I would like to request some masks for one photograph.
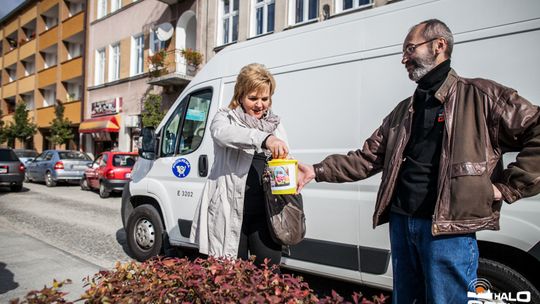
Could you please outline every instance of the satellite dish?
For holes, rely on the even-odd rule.
[[[166,41],[170,39],[172,37],[174,30],[173,25],[172,27],[171,23],[165,22],[167,23],[163,23],[157,26],[156,33],[157,38],[161,41]]]

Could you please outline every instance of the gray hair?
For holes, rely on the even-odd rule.
[[[436,38],[442,38],[446,40],[447,44],[447,48],[444,54],[450,59],[453,49],[454,41],[452,32],[447,25],[443,22],[437,19],[430,19],[424,21],[413,27],[413,29],[421,25],[425,25],[424,29],[421,33],[424,39],[428,40]]]

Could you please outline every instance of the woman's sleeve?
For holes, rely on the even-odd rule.
[[[257,129],[249,128],[236,125],[232,123],[226,110],[220,110],[215,116],[211,124],[210,129],[212,137],[215,143],[223,147],[238,149],[255,149],[258,153],[262,152],[262,144],[265,139],[271,133],[264,132]]]

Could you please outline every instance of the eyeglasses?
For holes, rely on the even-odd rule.
[[[438,37],[416,44],[411,44],[407,45],[403,51],[403,54],[411,55],[415,52],[416,48],[417,48],[422,45],[433,41],[439,39]]]

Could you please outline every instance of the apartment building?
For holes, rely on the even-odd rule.
[[[390,0],[215,0],[211,1],[200,0],[197,20],[205,26],[200,32],[197,48],[201,50],[207,60],[228,45],[238,42],[263,36],[301,26],[308,26],[312,23],[318,22],[363,10],[387,4]]]
[[[180,51],[187,48],[195,49],[197,27],[196,16],[197,4],[195,0],[170,0],[166,1],[150,0],[88,0],[88,39],[87,47],[88,59],[86,63],[86,86],[87,101],[79,131],[84,150],[96,154],[116,147],[122,151],[131,151],[136,149],[141,125],[141,116],[144,102],[151,93],[161,96],[164,110],[168,109],[192,78],[195,72],[189,70]]]
[[[83,91],[84,76],[83,72],[85,29],[85,15],[86,0],[26,0],[6,16],[0,20],[0,105],[3,114],[2,118],[6,123],[12,121],[16,104],[21,102],[25,103],[32,119],[38,125],[38,131],[32,140],[24,144],[40,151],[53,147],[47,138],[50,134],[50,125],[55,116],[54,107],[57,103],[62,103],[65,108],[64,116],[71,121],[75,134],[81,121],[82,105],[84,100]],[[79,145],[78,136],[67,144],[67,148],[76,149]],[[15,147],[22,147],[23,143],[16,141]]]

